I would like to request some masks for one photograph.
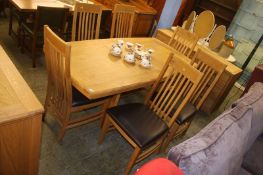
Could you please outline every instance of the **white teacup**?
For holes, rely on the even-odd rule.
[[[126,62],[133,63],[135,62],[135,56],[133,52],[128,52],[124,57],[124,59]]]
[[[151,61],[147,59],[144,57],[143,57],[141,61],[140,65],[145,68],[150,68],[152,66]]]
[[[131,51],[134,45],[133,43],[127,42],[126,43],[126,49],[129,51]]]
[[[124,41],[122,40],[118,40],[117,43],[121,48],[124,44]]]
[[[118,45],[114,44],[113,46],[112,44],[111,54],[115,56],[120,56],[122,52],[122,48]]]
[[[136,43],[135,50],[141,51],[143,46],[141,45],[143,44]]]

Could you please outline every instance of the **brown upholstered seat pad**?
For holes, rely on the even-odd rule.
[[[112,118],[139,147],[143,149],[151,145],[159,138],[168,131],[168,127],[165,122],[160,119],[156,114],[145,105],[140,103],[130,103],[132,104],[127,104],[114,107],[108,110],[107,111],[107,112]]]

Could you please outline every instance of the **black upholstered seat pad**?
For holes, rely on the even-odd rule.
[[[80,106],[96,102],[104,100],[108,98],[109,97],[104,97],[97,99],[93,99],[91,100],[89,99],[80,92],[74,87],[72,85],[72,107]]]
[[[151,145],[152,144],[165,133],[168,129],[168,127],[165,122],[164,122],[151,110],[145,105],[140,103],[130,103],[132,104],[127,104],[114,107],[106,111],[118,125],[124,130],[126,134],[130,136],[133,141],[140,147],[143,149],[144,148]]]
[[[91,103],[92,101],[90,100],[86,97],[80,92],[79,92],[76,88],[72,87],[72,107],[80,106]]]
[[[180,125],[187,121],[189,121],[194,116],[197,111],[197,110],[193,104],[191,103],[187,103],[180,113],[178,117],[176,118],[176,122]],[[179,106],[176,106],[172,111],[171,116],[177,108]]]

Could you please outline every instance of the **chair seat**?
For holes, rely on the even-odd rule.
[[[143,149],[154,144],[154,142],[168,131],[168,127],[165,122],[160,119],[156,114],[145,105],[140,103],[131,103],[133,104],[128,104],[117,106],[107,110],[107,112],[111,117],[125,132],[141,149]]]
[[[178,117],[176,119],[176,123],[180,125],[181,125],[186,122],[191,120],[197,111],[197,110],[193,104],[189,103],[187,103],[180,113]],[[175,109],[171,112],[176,111],[177,107]]]

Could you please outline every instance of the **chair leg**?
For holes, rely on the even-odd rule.
[[[66,126],[62,126],[59,132],[58,136],[58,140],[60,143],[63,139],[66,131]]]
[[[104,121],[102,129],[100,133],[99,140],[98,139],[98,144],[102,144],[104,140],[106,134],[109,128],[110,122],[109,117],[110,116],[106,115]]]
[[[169,131],[169,133],[168,133],[166,138],[164,140],[161,146],[160,151],[161,152],[165,152],[165,151],[169,145],[169,143],[173,140],[174,136],[176,133],[179,127],[179,125],[175,123],[171,128]]]
[[[32,56],[31,54],[32,58],[32,67],[35,68],[36,66],[36,36],[33,37],[31,52],[32,52]]]
[[[100,123],[100,128],[104,127],[103,126],[106,115],[106,111],[109,107],[110,103],[110,100],[106,100],[108,101],[104,103],[103,108],[103,112]]]
[[[188,130],[190,126],[191,122],[188,122],[186,127],[184,131],[183,130],[182,135],[185,135]]]
[[[19,43],[20,42],[21,49],[21,53],[24,53],[25,45],[25,33],[23,29],[21,29],[20,36],[21,34],[20,39]]]
[[[44,123],[46,115],[46,111],[45,110],[42,116],[42,120]]]
[[[125,174],[124,172],[125,175],[129,175],[130,172],[132,168],[135,163],[137,158],[139,155],[141,151],[140,147],[136,147],[133,153],[132,154],[132,155],[128,164],[125,170]]]

